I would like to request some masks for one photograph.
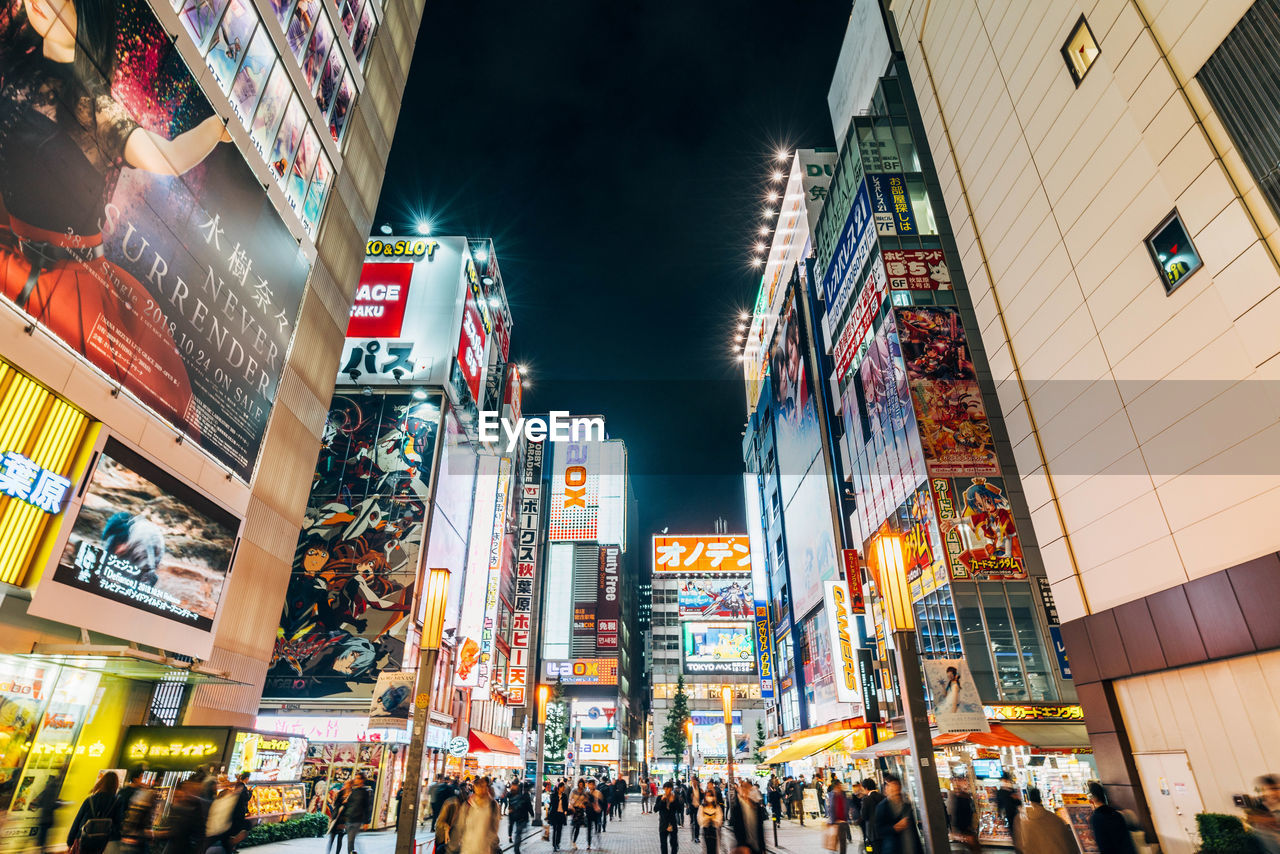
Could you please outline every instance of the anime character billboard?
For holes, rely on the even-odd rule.
[[[930,476],[999,475],[999,470],[991,430],[958,312],[954,308],[918,307],[896,309],[900,341]]]
[[[273,698],[330,697],[370,698],[381,670],[398,670],[403,659],[406,629],[409,624],[441,412],[440,396],[419,400],[407,394],[335,395],[328,417],[264,693]]]
[[[310,265],[185,62],[145,0],[0,0],[0,211],[0,296],[136,397],[247,482],[252,476],[290,345]]]
[[[934,478],[931,482],[952,579],[1001,580],[1026,579],[1027,575],[1023,552],[1003,478],[975,477],[954,479]]]
[[[736,580],[691,578],[682,581],[678,591],[679,617],[689,617],[723,619],[745,619],[753,616],[753,602],[751,598],[751,587],[748,579]]]

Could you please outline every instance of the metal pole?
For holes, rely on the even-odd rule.
[[[414,854],[419,807],[419,800],[425,739],[429,721],[433,678],[439,650],[435,647],[419,650],[419,665],[416,682],[415,707],[409,752],[406,762],[404,789],[399,805],[396,828],[396,839],[395,854]]]
[[[574,772],[576,777],[582,777],[581,762],[581,755],[582,751],[581,744],[581,723],[580,718],[575,717],[575,735],[573,749],[574,757]]]
[[[729,718],[725,722],[727,765],[728,786],[731,791],[734,784],[734,761],[735,745],[732,732],[732,713],[730,712]]]
[[[545,722],[540,720],[537,727],[537,753],[535,777],[535,793],[534,814],[531,824],[538,826],[542,825],[541,816],[542,811],[541,796],[543,789],[544,761],[545,753]]]
[[[934,753],[924,698],[923,680],[914,631],[894,631],[894,638],[897,655],[899,690],[901,694],[911,749],[911,757],[919,787],[919,809],[924,831],[924,847],[932,854],[947,854],[950,850],[945,813],[936,766],[933,760]]]

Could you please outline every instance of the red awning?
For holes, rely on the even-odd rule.
[[[989,747],[1014,747],[1031,746],[1029,742],[1012,733],[999,724],[991,723],[990,728],[990,733],[974,732],[940,734],[934,737],[932,741],[935,746],[963,743],[969,743]]]
[[[473,729],[469,731],[469,751],[473,753],[501,753],[519,755],[519,749],[510,739],[497,735]]]

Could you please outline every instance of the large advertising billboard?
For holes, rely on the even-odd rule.
[[[486,646],[492,648],[492,630],[485,627],[488,610],[490,560],[493,535],[494,513],[499,491],[498,457],[482,456],[478,462],[475,495],[471,511],[471,534],[468,549],[466,576],[457,636],[458,641],[453,682],[455,688],[486,687],[491,655],[485,653]]]
[[[547,678],[551,681],[558,681],[565,685],[593,685],[608,686],[617,685],[618,658],[593,658],[586,659],[548,660],[545,664]]]
[[[826,583],[824,601],[834,666],[833,677],[837,699],[844,703],[857,703],[862,699],[859,689],[857,656],[858,640],[856,620],[853,610],[853,598],[845,581],[831,581]]]
[[[819,456],[822,449],[816,401],[805,357],[799,313],[792,297],[780,317],[770,357],[770,385],[773,396],[778,469],[783,503],[788,503],[814,459]]]
[[[904,563],[911,588],[912,601],[916,601],[947,583],[948,578],[946,554],[943,546],[930,489],[927,482],[914,490],[884,522],[880,530],[895,531],[902,539]]]
[[[331,697],[369,699],[380,671],[398,669],[403,661],[406,631],[410,622],[442,405],[439,395],[420,400],[407,392],[370,395],[335,394],[323,431],[321,447],[301,531],[263,696],[284,699]]]
[[[99,632],[192,655],[207,656],[212,646],[212,632],[226,582],[240,521],[114,440],[109,440],[98,458],[82,503],[50,582],[40,586],[30,609],[33,615],[56,619]]]
[[[512,706],[526,703],[533,640],[532,613],[538,574],[538,543],[541,531],[540,521],[543,495],[542,474],[546,442],[529,442],[525,448],[520,490],[517,498],[516,571],[515,593],[512,603],[512,623],[510,635],[510,662],[507,675],[507,697]]]
[[[751,571],[752,565],[749,538],[745,535],[654,535],[653,573],[741,573]]]
[[[156,412],[246,482],[254,470],[292,338],[310,264],[205,97],[174,42],[144,0],[94,4],[91,21],[71,21],[76,46],[63,48],[56,37],[67,29],[31,19],[31,8],[52,15],[52,7],[6,2],[0,10],[0,71],[4,121],[0,127],[0,205],[8,215],[0,233],[0,281],[4,298]],[[81,6],[62,5],[59,15],[83,14]]]
[[[448,568],[451,573],[443,635],[451,644],[455,641],[462,605],[473,497],[476,480],[477,456],[473,445],[468,442],[453,411],[445,413],[441,440],[443,445],[436,477],[435,497],[425,566],[431,568]],[[425,608],[425,598],[420,597],[420,608]]]
[[[959,314],[954,308],[915,307],[896,309],[902,351],[930,476],[999,475],[994,443],[973,364],[970,358]]]
[[[753,624],[749,622],[708,622],[694,621],[682,623],[683,668],[686,674],[750,674],[756,672],[753,632]]]
[[[969,478],[934,478],[930,481],[952,580],[999,580],[1022,579],[1027,577],[1023,552],[1003,478],[974,476]]]
[[[569,441],[555,443],[548,501],[548,541],[553,542],[594,541],[603,544],[619,545],[625,550],[625,520],[626,458],[625,445],[618,440],[602,441],[601,431],[584,427],[577,437]]]
[[[835,537],[832,527],[828,482],[820,461],[814,464],[814,469],[802,479],[801,485],[784,511],[786,544],[791,590],[792,610],[797,618],[804,616],[822,601],[824,583],[839,577],[839,561]]]
[[[748,619],[752,617],[754,605],[749,580],[745,577],[739,579],[711,578],[688,578],[681,581],[678,590],[678,604],[679,616],[706,619]]]

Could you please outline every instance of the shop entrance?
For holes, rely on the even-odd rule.
[[[1136,753],[1135,760],[1162,852],[1166,854],[1192,854],[1197,850],[1199,840],[1194,817],[1203,810],[1202,800],[1185,752],[1165,753]]]

